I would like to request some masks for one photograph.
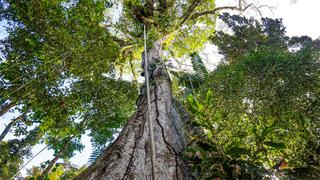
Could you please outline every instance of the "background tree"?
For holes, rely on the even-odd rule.
[[[118,55],[119,43],[113,41],[109,33],[98,24],[104,20],[105,1],[83,1],[79,2],[69,1],[1,1],[1,20],[6,20],[8,24],[7,30],[10,35],[1,41],[3,58],[0,65],[0,89],[1,115],[6,114],[10,109],[21,115],[11,121],[1,135],[3,150],[9,149],[1,159],[1,168],[9,170],[11,175],[15,174],[25,155],[27,149],[30,155],[30,148],[40,142],[44,142],[59,155],[54,158],[53,165],[59,158],[70,158],[77,151],[81,150],[80,138],[85,131],[95,128],[99,122],[104,121],[104,128],[112,132],[121,127],[125,121],[114,117],[127,118],[132,112],[134,105],[137,90],[136,85],[126,81],[116,81],[114,70]],[[14,131],[14,135],[18,138],[28,137],[33,135],[33,139],[24,141],[16,139],[7,141],[2,141],[9,131]],[[106,144],[113,134],[106,132],[100,135],[100,144]],[[15,168],[9,168],[11,161],[17,163]],[[115,115],[111,108],[119,112]],[[13,145],[16,150],[11,150]]]
[[[235,15],[224,14],[220,17],[234,33],[230,34],[220,31],[213,35],[211,39],[218,46],[221,53],[225,55],[224,60],[214,71],[210,73],[201,87],[196,89],[195,95],[189,95],[186,103],[195,120],[196,124],[204,129],[206,135],[187,151],[187,155],[202,178],[259,178],[272,173],[272,168],[277,170],[290,167],[299,171],[303,178],[315,176],[319,173],[319,134],[318,129],[320,125],[318,117],[319,109],[319,49],[315,44],[317,42],[308,37],[287,37],[281,20],[264,18],[262,22]],[[306,170],[301,173],[302,169]]]
[[[72,164],[68,161],[63,161],[63,162],[55,164],[55,167],[53,167],[52,172],[48,174],[47,179],[58,179],[67,180],[72,178],[79,174],[85,167],[81,167],[79,168]],[[39,167],[37,166],[32,167],[27,173],[28,173],[28,176],[24,179],[31,180],[39,179],[43,171],[43,167],[45,167],[45,165],[40,165]]]

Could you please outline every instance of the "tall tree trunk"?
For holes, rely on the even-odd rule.
[[[156,47],[148,51],[149,66],[148,71],[150,75],[150,90],[151,102],[150,117],[153,122],[154,128],[154,135],[156,159],[155,164],[155,180],[168,180],[193,179],[189,172],[187,164],[182,160],[181,153],[185,148],[187,143],[185,125],[183,117],[180,113],[180,109],[176,104],[172,95],[170,79],[163,65],[158,52],[159,48]],[[138,108],[137,112],[128,121],[116,141],[107,148],[97,160],[75,179],[82,180],[93,180],[106,179],[111,180],[128,179],[147,180],[152,179],[151,154],[149,128],[149,124],[147,118],[147,111],[146,88],[142,88],[140,97],[137,102]]]

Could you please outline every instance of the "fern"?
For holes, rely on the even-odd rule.
[[[104,150],[105,150],[107,146],[105,145],[101,145],[94,142],[92,143],[93,149],[93,151],[92,151],[88,161],[90,164],[96,161],[96,160],[100,155],[103,151]]]
[[[205,78],[208,74],[208,72],[201,58],[198,53],[194,52],[190,54],[192,66],[193,66],[193,70],[195,71],[195,76],[197,76],[202,80],[206,79]]]

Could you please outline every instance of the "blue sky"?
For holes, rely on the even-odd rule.
[[[287,28],[287,34],[290,36],[296,36],[307,35],[313,38],[317,38],[320,37],[320,24],[318,23],[318,19],[320,16],[320,11],[318,10],[320,6],[320,0],[261,0],[260,4],[267,4],[275,8],[271,11],[267,8],[261,9],[264,15],[269,17],[278,18],[282,18],[284,24]],[[90,144],[90,138],[85,135],[82,139],[83,144],[85,145],[85,149],[81,153],[77,153],[71,160],[71,162],[79,166],[87,163],[89,157],[91,152],[92,148]],[[42,162],[53,158],[53,152],[48,150],[43,152],[38,156],[28,165],[22,170],[22,174],[26,174],[26,168],[30,168],[34,165],[38,165]],[[217,56],[217,49],[212,46],[207,46],[203,54],[205,54],[207,58],[207,63],[213,65],[217,64],[217,61],[213,60],[219,58],[209,58]],[[10,113],[0,118],[0,131],[1,133],[5,126],[15,114],[14,113]],[[230,4],[234,6],[235,0],[217,0],[217,6],[221,6]],[[0,38],[3,38],[7,36],[4,26],[5,22],[1,21],[0,24]],[[40,144],[34,147],[32,151],[34,155],[41,150],[45,146]],[[7,139],[12,138],[12,134],[7,137]],[[248,12],[247,15],[250,14],[252,17],[252,12]],[[256,12],[256,15],[259,19],[259,16]]]

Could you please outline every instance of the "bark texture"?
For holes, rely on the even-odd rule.
[[[187,144],[184,120],[180,113],[181,109],[175,102],[171,92],[171,84],[170,79],[161,61],[157,47],[148,51],[150,82],[151,108],[150,117],[152,119],[154,127],[154,134],[156,157],[155,180],[186,180],[193,179],[186,164],[182,159],[181,154]],[[137,101],[138,109],[131,119],[130,118],[122,131],[116,141],[105,150],[100,157],[79,176],[74,179],[79,180],[95,180],[104,179],[109,180],[130,179],[141,180],[148,180],[152,179],[150,139],[148,127],[146,96],[145,88],[142,88],[140,97]]]

